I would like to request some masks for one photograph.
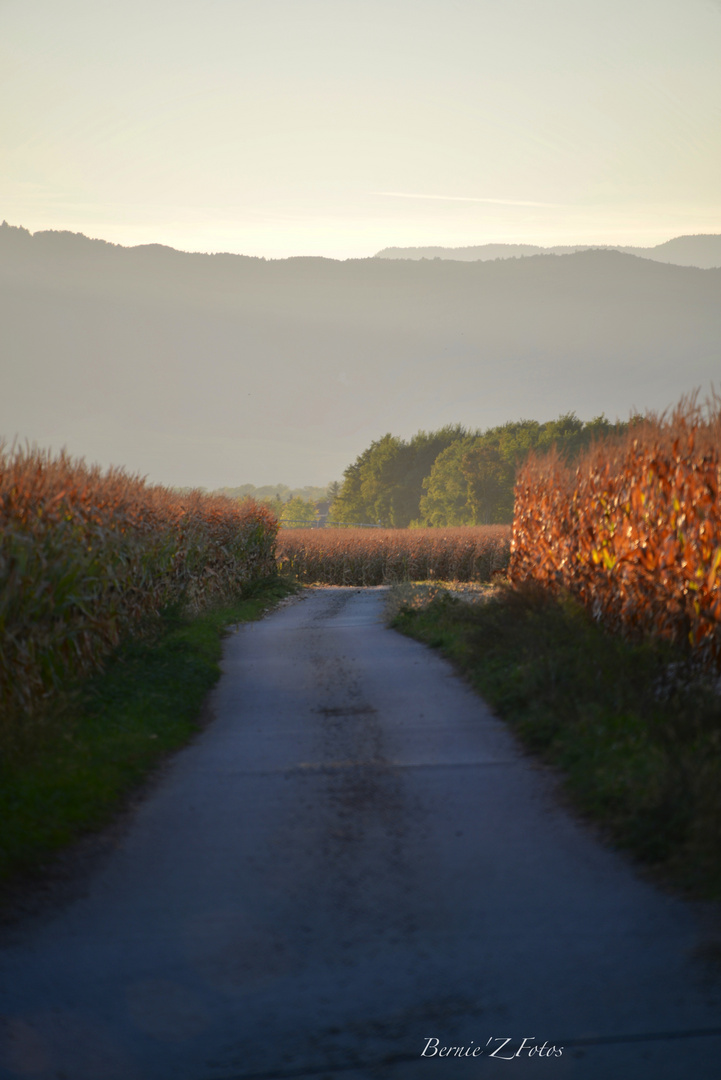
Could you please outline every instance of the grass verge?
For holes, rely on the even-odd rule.
[[[563,770],[566,788],[577,808],[602,825],[614,843],[655,869],[657,876],[698,897],[721,899],[721,697],[717,683],[694,672],[683,657],[660,641],[632,643],[606,633],[571,599],[554,600],[538,589],[500,587],[482,603],[462,603],[449,594],[402,608],[391,623],[398,629],[441,650],[456,663],[499,715],[510,722],[527,747]]]
[[[190,617],[166,611],[152,635],[123,645],[107,662],[102,672],[83,684],[57,708],[39,734],[20,756],[0,766],[0,885],[41,870],[47,858],[88,832],[106,824],[129,793],[167,753],[184,745],[199,728],[203,701],[220,674],[221,637],[228,626],[259,618],[269,607],[298,588],[282,579],[276,577],[258,582],[233,602]]]

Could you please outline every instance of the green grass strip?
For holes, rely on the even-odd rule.
[[[658,640],[634,643],[609,635],[570,599],[554,600],[537,589],[501,588],[485,603],[469,604],[445,595],[428,604],[404,607],[392,622],[396,628],[440,650],[457,664],[497,713],[510,722],[528,748],[563,770],[567,790],[579,810],[604,826],[610,840],[656,870],[657,876],[698,897],[721,898],[721,695],[714,681],[691,670],[686,659]]]
[[[223,634],[227,626],[259,618],[269,607],[298,588],[279,578],[262,580],[230,604],[190,617],[167,611],[151,636],[128,642],[112,656],[100,672],[57,708],[20,757],[0,768],[0,883],[41,869],[47,858],[83,834],[107,824],[128,794],[167,753],[184,745],[198,729],[203,700],[218,678]]]

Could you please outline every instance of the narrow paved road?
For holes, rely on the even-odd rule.
[[[214,706],[217,719],[173,763],[137,811],[124,839],[95,872],[85,895],[53,914],[15,930],[0,950],[1,1076],[64,1080],[277,1080],[294,1077],[348,1080],[452,1080],[468,1077],[575,1078],[582,1080],[710,1080],[721,1075],[721,984],[696,910],[648,886],[557,804],[548,774],[520,752],[510,735],[440,657],[382,625],[383,590],[326,589],[312,593],[229,637]],[[484,1049],[477,1057],[431,1053],[449,1046]],[[522,1057],[508,1058],[527,1039]]]

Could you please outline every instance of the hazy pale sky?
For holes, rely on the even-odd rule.
[[[126,244],[161,242],[183,249],[265,255],[319,254],[342,258],[368,256],[383,246],[498,242],[654,244],[683,233],[721,232],[721,2],[717,0],[344,0],[12,0],[0,0],[0,218],[32,229],[68,229]]]

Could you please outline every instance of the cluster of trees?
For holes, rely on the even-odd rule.
[[[572,460],[596,438],[626,431],[628,423],[610,421],[602,415],[584,423],[571,412],[548,422],[521,420],[486,429],[471,431],[459,425],[448,425],[434,432],[420,431],[408,441],[388,433],[375,441],[345,470],[343,481],[320,487],[293,489],[284,484],[260,487],[248,483],[240,487],[219,489],[225,494],[240,499],[249,496],[269,507],[280,520],[288,523],[369,524],[394,528],[512,523],[516,469],[532,450],[543,452],[555,446],[565,459]]]
[[[327,496],[328,487],[308,486],[300,488],[292,488],[284,484],[257,486],[247,483],[237,487],[226,487],[217,489],[218,493],[239,499],[250,497],[259,502],[271,502],[286,503],[294,498],[299,498],[305,501],[314,502],[324,500]]]
[[[329,501],[324,502],[308,500],[300,496],[293,496],[287,501],[278,505],[271,505],[271,508],[281,521],[296,523],[306,523],[311,524],[319,519],[323,510],[327,512]]]
[[[345,471],[340,490],[331,505],[331,519],[345,523],[380,524],[393,527],[405,527],[418,517],[420,499],[423,494],[423,484],[440,454],[468,435],[464,428],[457,425],[445,427],[436,432],[420,432],[407,442],[389,433],[374,442]]]
[[[545,423],[528,420],[507,423],[484,431],[468,431],[459,425],[447,426],[435,432],[420,431],[407,442],[389,433],[372,443],[345,471],[343,482],[330,507],[330,519],[338,522],[377,524],[392,527],[511,523],[513,516],[513,497],[516,469],[531,450],[544,451],[554,446],[570,461],[595,438],[624,431],[628,424],[611,422],[602,415],[585,423],[571,413]]]
[[[285,484],[257,486],[250,484],[244,484],[239,487],[218,489],[219,493],[238,499],[250,497],[266,506],[282,521],[298,523],[305,522],[310,524],[327,515],[332,500],[338,492],[339,484],[335,482],[325,487],[309,486],[302,488],[291,488]]]

